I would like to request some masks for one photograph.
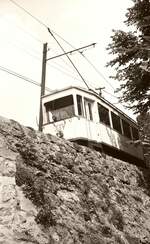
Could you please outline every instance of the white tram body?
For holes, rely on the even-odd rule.
[[[55,135],[62,133],[64,138],[74,141],[85,141],[91,142],[98,147],[99,145],[103,145],[107,146],[111,149],[114,149],[118,151],[123,152],[131,156],[140,160],[143,160],[143,154],[142,145],[135,143],[131,143],[139,139],[138,131],[138,127],[135,121],[133,120],[109,102],[95,92],[91,90],[87,90],[83,88],[73,87],[69,87],[61,90],[57,90],[50,94],[42,97],[43,115],[43,132],[48,133]]]

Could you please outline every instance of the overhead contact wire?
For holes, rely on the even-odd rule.
[[[41,87],[41,84],[29,78],[14,71],[2,66],[0,66],[0,70],[1,70],[7,73],[19,78],[28,82],[37,86]],[[47,87],[46,88],[47,91],[53,91]]]
[[[25,12],[31,17],[35,20],[40,24],[46,28],[49,32],[54,38],[53,32],[56,35],[69,45],[73,48],[75,48],[74,46],[67,41],[57,33],[48,27],[48,25],[47,25],[38,18],[36,17],[28,11],[13,0],[8,0],[11,2],[19,8],[23,10]],[[92,66],[99,75],[103,77],[103,80],[104,78],[106,82],[115,90],[114,88],[106,79],[94,65],[86,58],[85,57],[83,54],[84,53],[79,52]],[[78,74],[79,74],[81,78],[84,82],[88,88],[89,90],[89,86],[88,85],[82,76],[79,71],[76,70]],[[75,66],[72,61],[69,57],[68,55],[68,59],[70,59],[70,63],[71,62],[73,66]],[[61,46],[61,48],[65,53],[65,51]],[[76,67],[73,68],[77,69]],[[57,42],[58,44],[58,41]]]

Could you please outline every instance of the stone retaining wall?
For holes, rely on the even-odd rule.
[[[17,122],[0,118],[0,244],[71,244],[75,243],[80,244],[146,244],[150,243],[150,171],[108,156],[104,157],[98,152],[82,146],[52,136],[39,133],[30,128],[26,128],[17,123]]]

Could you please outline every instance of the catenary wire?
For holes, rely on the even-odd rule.
[[[70,77],[76,80],[81,82],[82,80],[75,76],[73,76],[70,72],[69,74],[70,70],[68,70],[63,66],[59,64],[54,61],[53,62],[55,65],[48,63],[46,64],[49,66],[53,68],[54,69],[55,69],[69,77]],[[11,43],[13,45],[17,48],[21,49],[21,50],[27,54],[40,62],[41,62],[41,61],[40,57],[38,57],[32,54],[27,50],[21,47],[20,47],[15,44]],[[92,84],[92,82],[87,80],[86,78],[86,80],[87,82]],[[113,95],[109,93],[110,95],[115,96]]]
[[[85,55],[81,52],[80,51],[81,54],[86,60],[93,68],[102,78],[106,81],[113,90],[115,90],[111,83],[107,81],[107,79],[105,77],[98,69]]]
[[[25,12],[31,17],[35,20],[40,24],[46,28],[49,32],[51,31],[52,32],[60,38],[69,45],[73,48],[75,48],[75,47],[63,38],[57,33],[48,27],[48,25],[47,25],[38,18],[36,17],[20,5],[14,1],[12,0],[8,0],[11,2],[19,8],[23,10]],[[109,82],[106,80],[106,79],[105,77],[105,81]],[[79,53],[82,55],[80,51]],[[100,72],[99,73],[100,75]]]
[[[24,46],[24,43],[21,42],[16,39],[17,40],[12,41],[11,38],[7,38],[7,40],[5,40],[5,44],[7,42],[9,44],[14,46],[19,49],[23,50],[23,51],[32,56],[35,57],[33,53],[32,55],[31,52],[36,53],[36,55],[38,55],[41,53],[36,50],[32,48],[32,51],[28,46]],[[5,36],[2,36],[1,39],[2,43],[4,41],[3,38]]]
[[[20,74],[5,67],[1,66],[0,65],[0,70],[1,70],[16,77],[26,81],[39,87],[41,87],[41,84],[25,76]],[[50,88],[46,87],[46,90],[50,92],[52,92],[52,90]],[[118,99],[118,97],[112,95],[111,93],[104,91],[105,92],[114,97]],[[112,103],[114,104],[118,104],[118,102],[116,103]],[[71,77],[74,78],[76,79],[76,77]],[[67,73],[66,75],[68,75]]]
[[[14,1],[12,0],[8,0],[24,11],[33,18],[39,23],[44,26],[53,37],[60,47],[64,52],[65,54],[65,52],[60,44],[55,37],[53,33],[56,33],[54,32],[54,30],[52,34],[51,29],[45,24],[43,22],[33,15],[31,13],[21,6]],[[66,55],[73,66],[76,70],[78,74],[81,78],[89,90],[89,86],[88,85],[81,74],[76,67],[73,62],[69,57],[70,56]]]
[[[63,73],[68,76],[79,81],[82,81],[80,80],[76,77],[68,73],[66,73],[70,71],[68,70],[63,66],[53,61],[53,62],[55,65],[47,63],[47,65],[57,70],[62,73]],[[19,46],[14,43],[10,42],[7,42],[19,49],[26,53],[28,55],[37,60],[41,62],[41,61],[40,57],[36,56],[32,54],[27,50],[24,48]],[[58,68],[59,67],[61,68]],[[63,69],[65,70],[62,70]]]
[[[73,76],[73,75],[69,73],[68,74],[69,70],[65,69],[64,66],[61,65],[53,61],[53,63],[57,65],[58,66],[55,66],[52,64],[47,63],[47,65],[55,69],[69,77],[70,77],[81,82],[81,80],[77,77]],[[42,60],[38,57],[32,54],[25,49],[17,46],[16,44],[10,43],[13,45],[17,48],[18,48],[25,52],[25,53],[39,61],[40,61]],[[113,97],[117,98],[117,97],[110,93],[104,90],[102,91],[108,94]],[[86,81],[91,84],[92,84],[92,82],[87,80]],[[92,87],[95,87],[95,84],[93,83],[94,86]],[[64,70],[62,70],[63,68]],[[58,68],[59,67],[61,68]]]
[[[17,3],[13,0],[7,0],[11,2],[23,11],[25,12],[36,21],[47,29],[50,27],[38,18],[36,17],[28,11],[23,7]],[[74,48],[73,46],[62,37],[57,33],[53,30],[51,28],[51,31],[55,34],[61,39],[69,45],[73,47]]]
[[[54,61],[52,62],[59,67],[62,68],[60,69],[55,66],[53,64],[47,63],[47,65],[55,69],[56,69],[61,72],[64,73],[64,74],[76,79],[77,79],[76,77],[71,75],[72,74],[66,73],[71,71],[69,70],[68,70],[63,66]],[[21,50],[27,54],[28,55],[37,60],[41,62],[41,58],[35,55],[30,53],[28,50],[23,47],[19,46],[12,42],[8,41],[8,43],[12,45],[16,48]],[[62,69],[63,69],[66,71],[60,70]]]
[[[19,8],[23,10],[25,12],[31,17],[35,20],[40,24],[45,27],[48,31],[50,30],[52,32],[56,35],[66,43],[73,48],[75,48],[75,47],[61,36],[57,33],[48,27],[48,25],[47,25],[38,18],[36,17],[20,5],[13,0],[8,0],[11,2]],[[86,57],[86,59],[92,66],[95,70],[95,72],[96,70],[98,74],[99,72],[99,75],[103,77],[103,80],[104,78],[106,82],[115,90],[114,88],[106,79],[97,68],[93,65],[91,61],[89,61]],[[84,57],[85,59],[85,55],[82,54],[84,53],[78,52]]]
[[[25,9],[18,4],[14,1],[12,0],[8,0],[10,1],[23,10],[29,15],[42,25],[46,28],[48,29],[46,30],[50,30],[48,26],[46,25],[36,17],[31,14]],[[95,71],[102,77],[103,77],[104,80],[114,89],[114,88],[106,79],[96,67],[86,58],[86,60],[87,60],[89,64],[91,64]],[[69,45],[71,44],[55,32],[53,30],[53,34],[54,33],[65,42]],[[88,86],[86,82],[82,77],[81,75],[81,77],[82,79],[88,88]],[[81,55],[83,56],[83,52]],[[71,46],[74,48],[72,45]],[[84,57],[85,59],[85,56]]]
[[[56,63],[53,61],[54,64],[58,66],[55,66],[52,64],[47,63],[47,65],[55,69],[69,77],[70,77],[81,82],[81,80],[77,77],[74,76],[69,73],[68,74],[69,70],[66,69],[61,65],[57,63]],[[18,47],[17,45],[13,44],[13,45],[22,50],[30,56],[34,58],[39,61],[40,61],[42,60],[38,57],[28,52],[26,49]],[[118,100],[118,97],[104,90],[102,91],[108,94],[113,97],[117,98]],[[91,84],[92,84],[92,82],[87,80],[86,81]],[[61,68],[58,68],[59,67]],[[63,69],[65,70],[62,70]]]
[[[45,24],[43,22],[33,15],[28,11],[20,5],[14,1],[12,0],[8,0],[11,2],[19,8],[23,10],[25,12],[31,17],[34,19],[40,24],[46,28],[47,28],[49,27]]]
[[[29,32],[21,27],[22,26],[17,25],[13,22],[9,20],[5,17],[4,16],[3,21],[4,21],[10,24],[15,26],[15,27],[19,29],[26,34],[38,42],[42,44],[43,44],[42,40],[41,40],[34,35]]]
[[[41,58],[35,55],[30,53],[30,51],[29,51],[25,48],[21,46],[19,46],[12,42],[8,41],[8,45],[9,44],[13,46],[18,49],[19,49],[24,52],[28,55],[34,58],[35,59],[41,60],[39,59]]]
[[[66,61],[65,61],[64,57],[60,57],[60,58],[64,64],[70,68],[71,70],[68,71],[72,71],[73,70],[74,71],[73,67]],[[56,55],[57,52],[56,51],[54,48],[51,48],[51,51]],[[57,63],[55,61],[52,62]]]
[[[0,70],[1,70],[7,73],[19,78],[28,82],[37,86],[41,87],[41,84],[29,78],[14,71],[2,66],[0,66]],[[51,92],[52,90],[47,87],[46,86],[46,90]]]
[[[117,99],[118,99],[120,98],[116,96],[105,90],[102,91]]]
[[[76,71],[83,82],[84,82],[88,89],[90,89],[89,86],[85,80],[76,66],[69,56],[69,55],[66,54],[66,56]],[[63,53],[67,53],[66,52],[62,46],[54,35],[48,27],[47,29],[48,31],[53,38],[56,42],[63,52]]]

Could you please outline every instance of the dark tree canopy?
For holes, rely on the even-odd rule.
[[[133,6],[127,10],[126,18],[125,23],[131,31],[127,32],[120,30],[113,30],[113,34],[111,37],[111,42],[108,46],[107,49],[113,58],[107,65],[115,68],[116,72],[115,76],[111,77],[121,82],[120,88],[118,90],[124,92],[120,100],[128,103],[130,108],[136,113],[150,110],[150,0],[132,0]]]

